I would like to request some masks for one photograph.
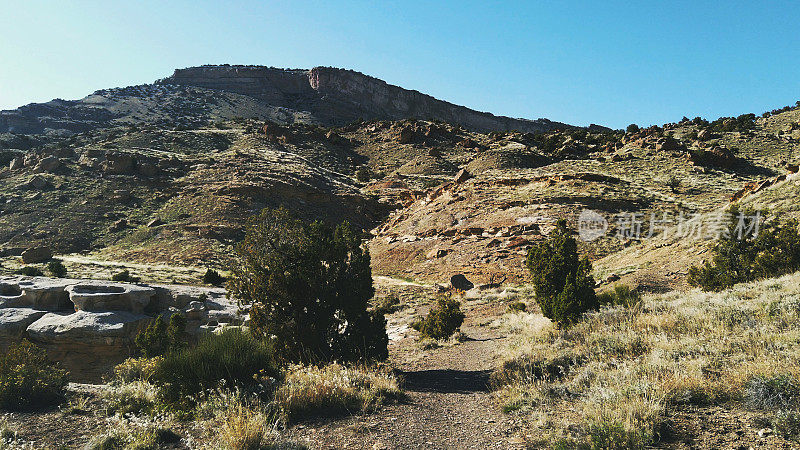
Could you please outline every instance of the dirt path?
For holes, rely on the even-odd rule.
[[[391,360],[403,375],[405,389],[409,397],[407,402],[386,407],[375,414],[307,423],[287,431],[288,437],[298,443],[307,445],[311,448],[398,449],[413,448],[524,448],[523,441],[517,436],[520,430],[518,419],[502,414],[487,385],[490,374],[496,363],[496,350],[502,346],[505,338],[498,331],[476,324],[490,313],[484,305],[467,312],[467,319],[462,330],[467,338],[459,344],[424,351],[422,357],[415,353],[419,351],[415,337],[409,337],[390,344]]]

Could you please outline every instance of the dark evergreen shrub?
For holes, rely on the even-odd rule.
[[[526,261],[526,266],[530,271],[535,290],[537,302],[545,316],[562,325],[568,325],[578,320],[585,311],[598,309],[598,302],[594,289],[594,281],[591,275],[591,264],[587,257],[580,258],[577,251],[577,242],[570,234],[564,220],[559,220],[555,229],[546,240],[535,245],[529,250]]]
[[[236,249],[236,259],[229,284],[230,293],[249,309],[252,329],[255,334],[272,342],[277,356],[282,360],[299,362],[350,361],[365,359],[385,359],[388,355],[385,319],[379,311],[368,311],[368,303],[374,293],[368,250],[362,244],[362,237],[345,222],[334,228],[319,222],[307,223],[294,218],[284,209],[264,211],[251,221],[245,238]]]
[[[216,270],[209,268],[205,273],[203,277],[203,283],[212,285],[217,286],[222,285],[226,280],[226,278],[219,274]]]
[[[65,277],[67,273],[67,269],[60,260],[54,259],[47,264],[47,268],[50,273],[53,277],[61,278]]]
[[[423,336],[438,340],[448,338],[456,332],[462,324],[465,317],[460,308],[460,303],[451,297],[442,297],[437,300],[437,306],[432,309],[426,317],[417,321],[412,324],[412,328],[420,332]]]
[[[778,276],[800,270],[800,234],[798,234],[798,222],[794,220],[767,222],[760,222],[757,235],[742,233],[741,217],[750,218],[755,217],[757,212],[753,210],[741,212],[736,205],[728,210],[729,218],[726,230],[715,245],[711,261],[706,261],[703,265],[690,267],[688,274],[688,281],[690,285],[699,287],[704,290],[719,291],[732,286],[737,283]],[[764,212],[758,212],[758,217],[763,217]]]
[[[186,342],[186,320],[181,314],[173,314],[167,323],[163,316],[159,316],[150,322],[147,327],[136,336],[135,341],[136,346],[140,354],[145,357],[151,358],[157,356],[161,356],[173,351],[181,349]]]

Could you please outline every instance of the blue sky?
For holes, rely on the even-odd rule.
[[[351,68],[393,83],[476,109],[516,117],[543,117],[578,125],[598,123],[619,128],[633,122],[644,125],[680,120],[683,115],[713,118],[772,109],[800,101],[800,2],[704,1],[680,2],[434,2],[200,1],[8,1],[4,2],[0,16],[0,110],[56,98],[76,99],[102,88],[148,83],[171,74],[172,69],[210,63],[257,64],[301,69],[321,65]]]

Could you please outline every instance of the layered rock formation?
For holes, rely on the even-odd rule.
[[[1,277],[0,282],[0,349],[4,351],[15,342],[26,339],[46,349],[50,358],[63,364],[70,372],[72,379],[82,381],[98,381],[117,364],[133,354],[135,335],[158,315],[183,314],[187,320],[187,331],[191,337],[225,324],[236,324],[241,322],[235,303],[226,299],[224,289],[169,285],[139,285],[86,280],[16,277]]]
[[[80,100],[54,100],[44,103],[26,105],[11,111],[0,111],[0,132],[59,135],[86,132],[94,129],[128,124],[167,123],[185,126],[238,117],[265,119],[286,124],[300,122],[331,126],[340,126],[362,119],[395,120],[409,118],[443,121],[481,132],[515,130],[526,132],[540,132],[567,126],[546,119],[528,120],[497,116],[442,101],[416,91],[404,89],[355,71],[324,67],[317,67],[309,70],[281,69],[262,66],[238,66],[223,65],[194,67],[176,70],[173,75],[152,84],[100,90]]]
[[[564,126],[545,119],[531,120],[517,119],[480,112],[440,100],[417,91],[404,89],[355,71],[320,66],[309,70],[294,70],[257,66],[203,66],[176,70],[174,75],[159,82],[165,84],[188,85],[242,94],[257,98],[274,105],[282,105],[297,111],[309,111],[321,124],[339,126],[361,119],[398,120],[406,118],[437,120],[459,125],[471,130],[482,132],[516,130],[527,132],[540,132]]]

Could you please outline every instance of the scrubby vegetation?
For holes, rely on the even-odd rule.
[[[714,247],[712,261],[707,261],[701,266],[691,267],[688,273],[688,283],[706,290],[719,291],[738,283],[782,275],[800,270],[800,237],[797,220],[763,222],[759,219],[765,217],[762,211],[740,211],[736,206],[728,210],[727,227]],[[759,223],[755,224],[754,233],[744,233],[741,227],[745,225],[739,217],[756,217]]]
[[[187,339],[185,330],[186,326],[186,319],[180,314],[172,314],[167,322],[162,314],[148,324],[147,327],[138,334],[135,339],[135,343],[138,350],[142,356],[151,358],[179,350],[185,345]]]
[[[28,276],[44,276],[43,271],[39,267],[33,266],[23,266],[16,271],[16,273],[21,275]]]
[[[579,257],[576,240],[571,236],[564,220],[560,220],[546,240],[532,246],[527,255],[526,266],[530,271],[536,294],[536,298],[543,315],[563,325],[568,325],[578,320],[584,312],[598,308],[598,303],[594,288],[594,281],[591,275],[591,264],[587,257]]]
[[[291,422],[309,418],[368,412],[381,405],[393,402],[403,398],[397,379],[385,370],[366,367],[346,367],[335,363],[324,367],[310,366],[294,366],[289,369],[287,376],[275,395],[275,404],[282,417]]]
[[[59,278],[64,278],[67,274],[67,269],[59,259],[54,259],[47,263],[47,269],[51,276]]]
[[[139,281],[139,278],[132,275],[129,270],[125,269],[121,271],[113,274],[111,278],[112,281],[121,282],[135,282]]]
[[[601,305],[612,305],[610,306],[620,305],[627,308],[638,305],[641,301],[641,295],[637,290],[633,289],[626,285],[616,285],[614,288],[602,293],[598,295],[598,303]]]
[[[164,387],[164,396],[171,401],[177,401],[194,396],[223,384],[229,387],[239,387],[252,391],[269,390],[276,377],[280,376],[280,372],[275,363],[273,352],[269,344],[253,337],[250,333],[237,328],[232,328],[217,334],[201,338],[195,347],[180,351],[167,353],[159,364],[153,379]]]
[[[208,268],[205,273],[202,280],[204,284],[208,284],[216,286],[219,286],[225,283],[227,279],[220,274],[220,273],[213,269]]]
[[[6,353],[0,356],[0,408],[8,410],[23,410],[46,407],[58,403],[63,400],[63,392],[67,382],[67,372],[59,367],[48,362],[45,351],[27,341],[22,341],[11,346]]]
[[[255,334],[272,342],[280,360],[297,362],[346,361],[387,357],[387,338],[384,318],[378,311],[368,311],[368,302],[374,294],[369,253],[363,246],[361,236],[346,223],[332,228],[320,222],[306,223],[291,217],[285,209],[264,211],[251,222],[244,240],[236,249],[237,263],[232,267],[233,276],[229,283],[231,294],[249,308],[252,329]]]
[[[437,340],[447,339],[457,331],[461,326],[464,320],[465,316],[460,307],[460,302],[450,296],[438,298],[436,307],[432,308],[427,316],[414,322],[411,327],[419,331],[422,336]]]
[[[493,376],[506,411],[524,414],[535,412],[537,419],[529,433],[538,439],[533,445],[552,445],[556,442],[564,448],[642,448],[660,440],[668,427],[670,410],[685,405],[712,405],[735,404],[768,412],[770,422],[788,436],[797,421],[799,345],[794,337],[800,330],[798,299],[800,273],[780,278],[742,284],[721,293],[679,292],[643,297],[636,308],[607,306],[585,316],[568,329],[560,329],[539,315],[519,313],[509,316],[508,327],[515,336],[505,351],[505,363]]]

